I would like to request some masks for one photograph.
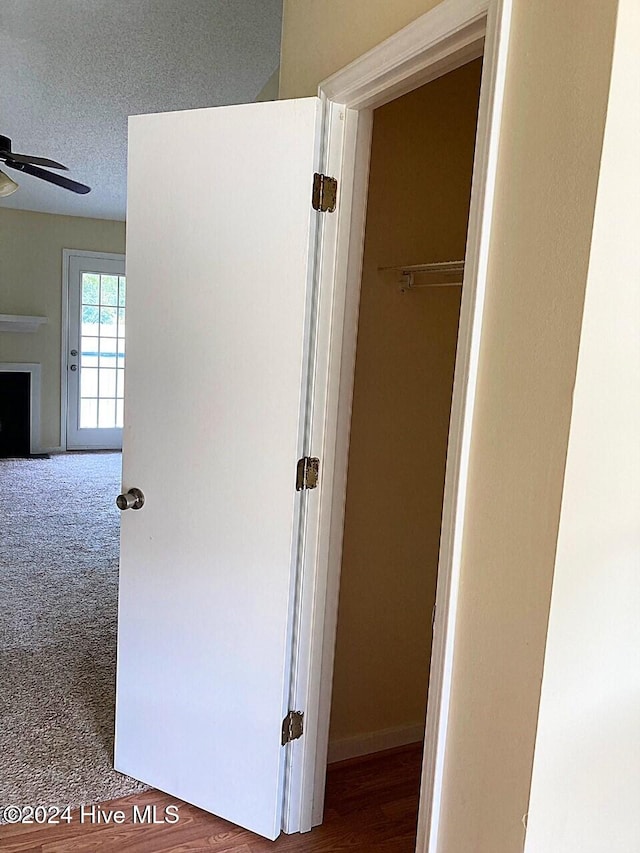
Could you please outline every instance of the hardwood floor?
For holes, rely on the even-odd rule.
[[[103,811],[120,809],[125,812],[126,822],[121,825],[80,822],[79,811],[73,812],[73,822],[54,826],[20,825],[0,826],[0,852],[5,853],[197,853],[201,851],[220,853],[352,853],[413,853],[420,781],[421,744],[329,766],[324,824],[308,833],[280,837],[276,842],[269,842],[216,817],[155,791],[123,798],[100,806]],[[132,823],[133,806],[143,813],[146,805],[156,806],[157,819],[161,818],[164,808],[171,804],[179,804],[179,821],[173,825]]]

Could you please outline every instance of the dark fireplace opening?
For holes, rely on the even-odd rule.
[[[29,372],[7,372],[0,372],[0,458],[13,457],[30,457],[30,422],[31,376]]]

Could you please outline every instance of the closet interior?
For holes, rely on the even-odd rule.
[[[418,750],[424,734],[446,458],[463,275],[482,61],[477,59],[375,110],[374,117],[358,330],[329,746],[329,764],[392,749]]]

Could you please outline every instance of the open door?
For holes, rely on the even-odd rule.
[[[308,345],[312,312],[312,265],[319,215],[312,208],[313,175],[318,168],[321,108],[319,99],[312,98],[133,117],[130,123],[127,240],[127,366],[123,450],[123,493],[140,488],[145,505],[122,514],[115,767],[123,772],[273,840],[280,833],[286,748],[280,743],[288,702],[301,502],[305,493],[296,493],[296,462],[302,455]]]

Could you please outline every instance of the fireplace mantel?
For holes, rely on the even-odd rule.
[[[0,332],[11,332],[32,333],[37,331],[41,325],[48,322],[48,318],[40,316],[0,314]]]

